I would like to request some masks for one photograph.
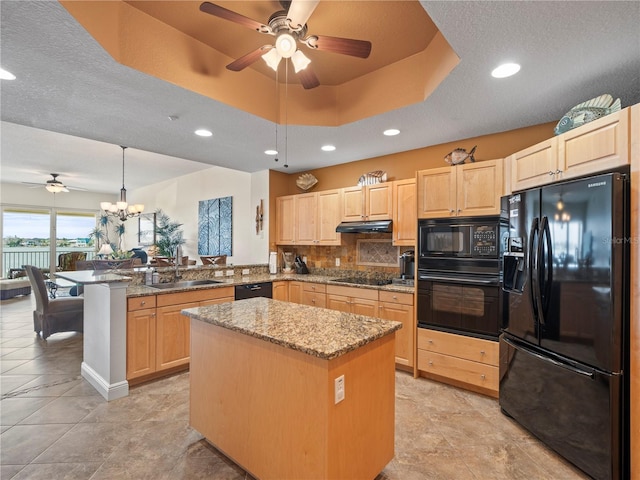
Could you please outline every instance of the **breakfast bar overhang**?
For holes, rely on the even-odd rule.
[[[394,356],[395,332],[402,324],[375,318],[261,298],[183,310],[191,319],[190,425],[206,437],[210,443],[258,479],[335,479],[374,478],[394,456],[395,361]],[[340,400],[341,387],[345,398]]]

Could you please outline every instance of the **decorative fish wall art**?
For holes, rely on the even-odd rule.
[[[613,98],[610,94],[604,94],[575,106],[564,115],[554,129],[555,134],[558,135],[602,117],[608,115],[621,109],[621,105],[619,97],[614,103]]]

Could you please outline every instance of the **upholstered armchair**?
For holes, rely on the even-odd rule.
[[[83,332],[83,307],[84,299],[80,297],[61,297],[53,299],[49,298],[43,273],[36,267],[27,265],[25,267],[36,301],[36,308],[33,313],[34,327],[34,331],[39,334],[41,333],[43,340],[55,333],[72,331],[77,332]]]
[[[70,252],[68,253],[63,253],[58,256],[58,265],[57,267],[58,271],[76,271],[76,263],[79,261],[84,261],[86,258],[86,252]]]

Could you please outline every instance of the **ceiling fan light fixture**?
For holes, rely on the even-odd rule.
[[[294,67],[295,73],[298,73],[299,71],[303,70],[310,64],[311,60],[307,57],[304,54],[301,50],[298,50],[292,55],[291,60]]]
[[[278,66],[282,57],[275,48],[271,48],[267,53],[261,56],[266,63],[266,64],[275,71],[277,71]]]
[[[52,193],[69,192],[69,191],[64,185],[57,183],[51,183],[46,185],[45,189]]]
[[[285,32],[286,33],[280,33],[276,39],[275,44],[275,48],[277,52],[281,57],[285,58],[289,58],[293,56],[296,51],[296,41],[294,37],[290,34]]]

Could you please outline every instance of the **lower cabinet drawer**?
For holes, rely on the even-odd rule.
[[[484,388],[494,391],[498,391],[498,367],[451,356],[418,349],[418,369],[423,372],[437,375]]]
[[[443,332],[421,328],[417,328],[418,332],[417,347],[420,349],[482,363],[494,366],[498,366],[499,346],[498,342]]]

